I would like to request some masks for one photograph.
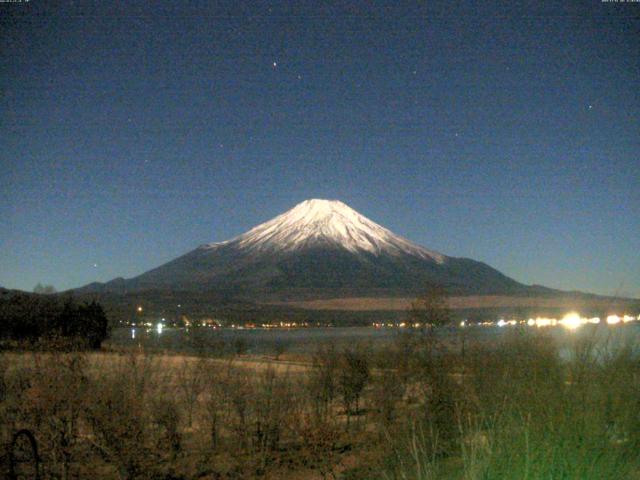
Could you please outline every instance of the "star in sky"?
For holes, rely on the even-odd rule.
[[[314,2],[277,2],[256,6],[243,2],[205,2],[211,9],[185,2],[176,21],[167,18],[176,3],[160,0],[117,19],[103,1],[49,12],[27,11],[4,22],[13,43],[2,63],[7,75],[0,77],[1,106],[17,115],[0,133],[0,217],[3,221],[0,285],[30,290],[38,281],[68,289],[113,276],[131,277],[184,253],[193,245],[229,238],[305,199],[336,198],[412,240],[452,255],[477,257],[522,282],[610,294],[623,280],[626,290],[639,293],[637,192],[619,190],[620,183],[637,183],[637,129],[632,120],[640,115],[634,59],[638,44],[637,19],[592,1],[575,11],[568,2],[558,2],[554,11],[521,1],[506,13],[491,2],[479,2],[477,8],[442,9],[431,2],[393,2],[393,8],[375,4],[367,12],[348,6],[327,8]],[[105,268],[89,261],[89,254],[105,259]],[[464,185],[464,196],[451,198],[450,191]],[[140,14],[146,20],[143,31],[137,28]],[[578,164],[589,174],[574,176]],[[569,50],[573,69],[564,68]],[[180,121],[178,128],[168,128],[172,118]],[[576,137],[588,139],[588,145],[576,144]],[[563,235],[574,229],[570,245]],[[594,120],[606,114],[606,123]]]

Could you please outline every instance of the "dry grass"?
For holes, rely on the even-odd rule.
[[[74,353],[6,353],[0,355],[0,442],[5,445],[15,431],[24,427],[36,433],[43,461],[42,478],[173,479],[404,479],[581,478],[636,479],[640,464],[636,454],[640,441],[640,358],[635,350],[623,346],[606,351],[585,335],[570,345],[571,360],[561,362],[556,341],[544,334],[515,331],[489,344],[467,340],[465,350],[453,339],[445,345],[421,333],[401,334],[391,343],[353,345],[344,351],[326,347],[300,361],[252,356],[220,358],[128,352]]]
[[[586,298],[567,296],[543,297],[508,296],[492,295],[480,296],[456,296],[448,297],[449,308],[455,309],[490,308],[494,307],[525,308],[556,308],[573,309],[577,308],[600,309],[621,308],[633,306],[638,301],[621,299],[599,298]],[[367,311],[406,311],[411,305],[415,298],[401,297],[352,297],[348,298],[340,298],[282,302],[272,302],[271,304],[289,306],[312,310]]]

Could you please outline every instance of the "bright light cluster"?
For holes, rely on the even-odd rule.
[[[601,323],[600,317],[584,317],[576,312],[570,312],[560,319],[545,317],[530,318],[527,320],[518,320],[514,319],[506,320],[502,318],[497,321],[485,321],[477,323],[471,323],[467,320],[463,320],[458,325],[463,328],[471,326],[502,327],[520,325],[527,325],[533,327],[547,327],[560,325],[570,330],[574,330],[583,325],[589,324],[596,325]],[[626,314],[622,316],[613,314],[606,317],[606,324],[611,325],[636,321],[640,321],[640,315],[636,317]],[[380,328],[389,327],[391,328],[396,327],[405,328],[410,327],[419,328],[421,324],[417,323],[413,324],[405,322],[399,323],[372,323],[373,327]]]
[[[528,325],[532,326],[543,327],[561,325],[570,330],[576,329],[582,325],[589,324],[600,324],[600,317],[583,317],[579,314],[575,312],[571,312],[566,314],[563,318],[559,320],[554,318],[545,318],[539,317],[535,319],[529,319]]]
[[[620,323],[620,317],[616,315],[609,315],[606,320],[607,324],[609,324],[611,325]]]
[[[571,329],[575,329],[582,325],[583,320],[580,315],[574,312],[572,312],[567,314],[563,318],[559,323],[566,328]],[[584,319],[586,324],[586,319]]]
[[[557,319],[553,318],[538,317],[535,319],[529,319],[527,323],[532,326],[540,327],[553,326],[557,325]]]
[[[633,316],[627,315],[623,315],[621,318],[617,315],[609,315],[606,320],[608,324],[617,324],[621,322],[626,323],[636,320]],[[640,320],[640,316],[639,314],[638,319],[639,320]]]
[[[531,326],[543,327],[561,325],[569,330],[573,330],[585,324],[591,324],[598,325],[602,320],[598,317],[583,317],[575,312],[568,313],[561,319],[539,317],[535,319],[531,318],[526,323]],[[633,316],[627,315],[620,317],[614,314],[615,315],[609,315],[606,319],[606,324],[613,325],[624,321],[624,323],[636,320]],[[640,320],[640,315],[637,319]]]

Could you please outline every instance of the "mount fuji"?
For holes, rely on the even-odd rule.
[[[307,295],[311,293],[338,296],[344,292],[405,294],[420,291],[428,284],[438,284],[454,294],[506,294],[526,292],[530,288],[508,277],[484,263],[465,258],[450,257],[423,247],[395,234],[360,214],[340,201],[313,199],[302,202],[286,212],[232,239],[222,242],[205,244],[163,265],[130,279],[119,278],[103,284],[95,283],[83,287],[78,291],[125,293],[153,290],[170,291],[232,291],[273,295]]]

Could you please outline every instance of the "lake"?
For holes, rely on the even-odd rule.
[[[361,327],[327,327],[255,329],[208,328],[204,327],[187,329],[181,328],[164,328],[160,334],[156,328],[115,328],[108,343],[117,347],[139,347],[148,350],[166,350],[193,353],[197,352],[224,353],[271,354],[276,352],[309,353],[316,351],[319,347],[331,345],[340,348],[362,342],[380,345],[392,341],[400,332],[413,331],[409,329]],[[633,322],[628,324],[612,325],[585,325],[575,330],[569,330],[561,326],[540,328],[524,326],[488,327],[478,326],[441,330],[438,335],[448,340],[456,340],[464,336],[468,342],[498,339],[503,336],[518,331],[534,333],[543,332],[548,334],[557,341],[563,358],[569,356],[577,341],[594,340],[600,348],[605,347],[609,350],[625,345],[640,346],[640,322]]]

